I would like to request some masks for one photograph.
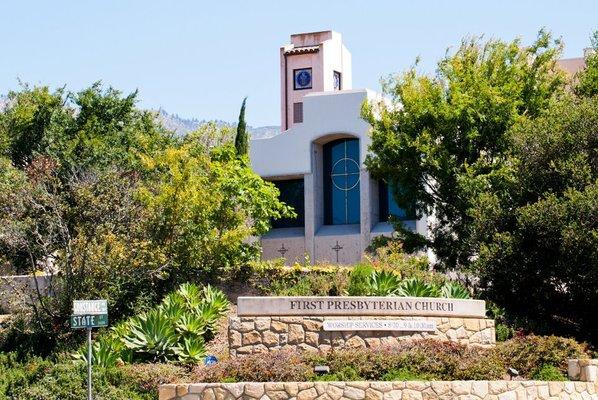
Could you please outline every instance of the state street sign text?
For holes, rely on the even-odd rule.
[[[90,315],[71,315],[71,328],[74,329],[93,328],[100,327],[104,327],[108,326],[108,314],[92,314]]]
[[[73,303],[73,314],[77,315],[104,314],[108,314],[107,300],[75,300]]]

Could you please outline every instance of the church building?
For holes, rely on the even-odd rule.
[[[312,263],[321,261],[343,264],[352,264],[358,262],[373,238],[379,235],[390,235],[394,229],[387,221],[391,214],[404,221],[407,227],[422,234],[427,235],[427,218],[416,219],[413,213],[399,208],[394,201],[389,187],[383,182],[372,179],[364,164],[370,142],[370,125],[360,117],[362,102],[382,99],[380,95],[368,89],[352,89],[351,55],[344,45],[340,34],[331,30],[291,35],[290,43],[280,48],[281,132],[274,137],[252,140],[250,147],[251,164],[255,172],[278,187],[281,193],[280,199],[295,209],[298,218],[273,221],[273,228],[261,238],[263,259],[284,258],[288,265],[308,258]]]

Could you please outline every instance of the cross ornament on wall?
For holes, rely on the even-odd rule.
[[[334,247],[331,248],[336,252],[336,261],[338,264],[339,260],[339,251],[343,249],[343,246],[340,246],[338,241],[337,239],[336,244]]]
[[[283,242],[281,248],[277,250],[281,255],[283,257],[285,256],[286,252],[288,252],[289,249],[287,247],[286,249]]]

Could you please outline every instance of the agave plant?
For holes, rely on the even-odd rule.
[[[139,356],[144,359],[149,359],[153,361],[168,361],[173,357],[177,350],[176,346],[178,341],[178,337],[172,322],[169,318],[158,309],[154,309],[131,320],[128,334],[122,338],[126,347],[132,350]]]
[[[177,351],[178,361],[185,363],[197,363],[201,361],[204,357],[206,353],[205,344],[203,339],[201,336],[196,338],[185,337],[179,344]]]
[[[400,278],[398,275],[390,271],[373,271],[370,276],[367,283],[367,287],[368,295],[375,296],[389,296],[397,294],[401,283]]]
[[[470,293],[464,286],[457,282],[452,281],[448,281],[440,288],[441,297],[459,299],[470,299]]]
[[[137,360],[170,361],[178,360],[186,362],[194,362],[200,360],[205,353],[205,340],[212,337],[216,330],[218,321],[227,311],[229,307],[229,301],[221,291],[210,286],[200,287],[193,284],[187,283],[180,286],[178,290],[166,296],[160,305],[148,312],[132,318],[113,327],[111,331],[111,337],[115,338],[121,345],[120,355],[128,361]]]
[[[208,284],[202,288],[202,297],[205,303],[211,304],[211,305],[217,312],[219,314],[223,315],[228,311],[230,304],[229,300],[223,292],[215,288]]]
[[[439,297],[439,290],[435,285],[424,282],[415,278],[410,278],[402,281],[399,288],[397,292],[400,296],[409,297]]]
[[[105,336],[93,343],[92,350],[92,364],[102,368],[107,368],[115,366],[118,363],[122,361],[121,355],[124,349],[122,342],[117,339],[110,336]],[[87,346],[80,348],[78,352],[73,355],[74,359],[83,361],[87,364],[88,360]]]
[[[207,329],[208,329],[208,325],[201,315],[196,313],[186,313],[178,318],[175,323],[176,331],[180,334],[186,337],[200,337],[205,334]]]
[[[210,303],[204,303],[199,307],[198,313],[205,326],[205,335],[206,339],[211,339],[217,329],[217,324],[222,314],[217,311],[219,310]]]
[[[186,303],[184,298],[177,292],[173,292],[175,293],[171,293],[165,297],[159,307],[163,314],[172,319],[175,320],[179,319],[186,311]]]
[[[203,300],[202,292],[200,288],[196,285],[191,283],[185,283],[180,285],[179,289],[176,292],[183,300],[186,306],[187,310],[194,310],[202,304]]]

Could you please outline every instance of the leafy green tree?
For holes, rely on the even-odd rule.
[[[154,241],[162,245],[171,264],[170,270],[174,272],[171,278],[173,284],[190,280],[212,279],[224,276],[258,255],[258,242],[245,239],[263,234],[268,230],[271,218],[278,218],[291,213],[288,207],[278,200],[279,192],[273,184],[264,181],[247,166],[245,161],[236,157],[235,148],[229,145],[213,149],[207,153],[202,145],[197,146],[192,142],[187,142],[179,147],[166,149],[162,154],[146,160],[150,178],[145,184],[142,197],[151,215],[149,224]]]
[[[598,95],[598,30],[593,33],[591,40],[591,47],[592,51],[591,54],[586,57],[586,68],[577,75],[578,81],[574,91],[580,96],[584,96],[588,97]]]
[[[53,153],[63,145],[64,133],[73,120],[72,110],[64,106],[68,99],[68,93],[62,88],[53,92],[47,87],[31,87],[23,84],[19,92],[9,91],[6,109],[0,113],[0,135],[2,143],[0,149],[4,155],[10,158],[14,165],[22,168],[30,162],[35,155]]]
[[[473,199],[487,188],[503,185],[510,166],[505,163],[512,141],[509,130],[519,120],[539,115],[546,109],[551,99],[564,91],[564,75],[556,69],[556,60],[561,51],[561,42],[552,40],[550,34],[541,30],[536,41],[525,47],[519,39],[508,43],[498,40],[483,42],[478,38],[464,40],[455,52],[439,62],[436,77],[417,74],[415,67],[399,76],[392,77],[384,84],[384,92],[392,99],[392,104],[374,103],[364,105],[363,115],[373,127],[371,153],[365,163],[375,177],[388,181],[395,189],[394,196],[400,206],[407,209],[414,206],[417,214],[427,213],[435,218],[428,244],[435,252],[444,267],[457,267],[469,265],[477,250],[471,240],[472,217],[469,212]],[[422,242],[406,240],[406,250],[413,250],[413,243]],[[401,227],[396,226],[409,239],[415,237]]]
[[[58,176],[64,180],[81,171],[119,166],[125,169],[134,169],[138,166],[139,154],[151,154],[164,148],[173,142],[172,135],[158,124],[153,113],[136,108],[137,91],[126,96],[111,87],[104,89],[99,82],[76,94],[68,93],[63,88],[51,93],[49,88],[44,86],[30,88],[24,84],[19,92],[9,92],[7,109],[0,114],[0,137],[8,137],[5,154],[11,158],[15,167],[24,168],[37,156],[50,157],[58,163]]]
[[[473,239],[479,246],[479,255],[474,264],[474,270],[481,279],[481,288],[486,296],[507,309],[512,318],[519,319],[525,328],[575,336],[598,343],[598,325],[592,305],[598,301],[598,173],[598,96],[586,99],[566,99],[553,103],[545,113],[538,118],[522,121],[512,128],[513,148],[509,161],[511,172],[504,186],[490,188],[474,199],[470,214],[473,219]]]
[[[249,168],[246,157],[237,157],[230,130],[207,125],[184,139],[176,139],[156,122],[155,115],[136,108],[136,93],[125,96],[113,89],[95,85],[74,95],[63,90],[52,93],[45,87],[24,87],[10,96],[9,105],[0,114],[0,137],[7,137],[4,155],[0,155],[0,259],[9,261],[20,273],[49,275],[52,297],[36,290],[27,300],[31,306],[15,333],[0,338],[0,348],[14,348],[26,343],[35,345],[38,351],[51,351],[56,345],[67,343],[72,334],[67,325],[73,298],[108,298],[113,322],[146,307],[181,282],[225,279],[258,254],[260,244],[250,238],[266,232],[271,219],[291,214],[288,207],[279,201],[277,187],[264,181]]]
[[[109,168],[118,166],[129,170],[139,168],[140,155],[151,155],[165,148],[173,143],[172,135],[157,122],[154,113],[145,110],[141,110],[136,107],[137,97],[137,91],[123,97],[121,92],[110,87],[104,90],[99,82],[73,96],[73,106],[78,111],[72,127],[66,133],[68,143],[64,154],[60,156],[66,171],[84,170],[88,168]]]
[[[245,113],[247,96],[243,100],[241,108],[237,127],[237,131],[235,139],[235,146],[237,155],[242,156],[248,155],[249,149],[249,135],[247,131],[245,119]]]

